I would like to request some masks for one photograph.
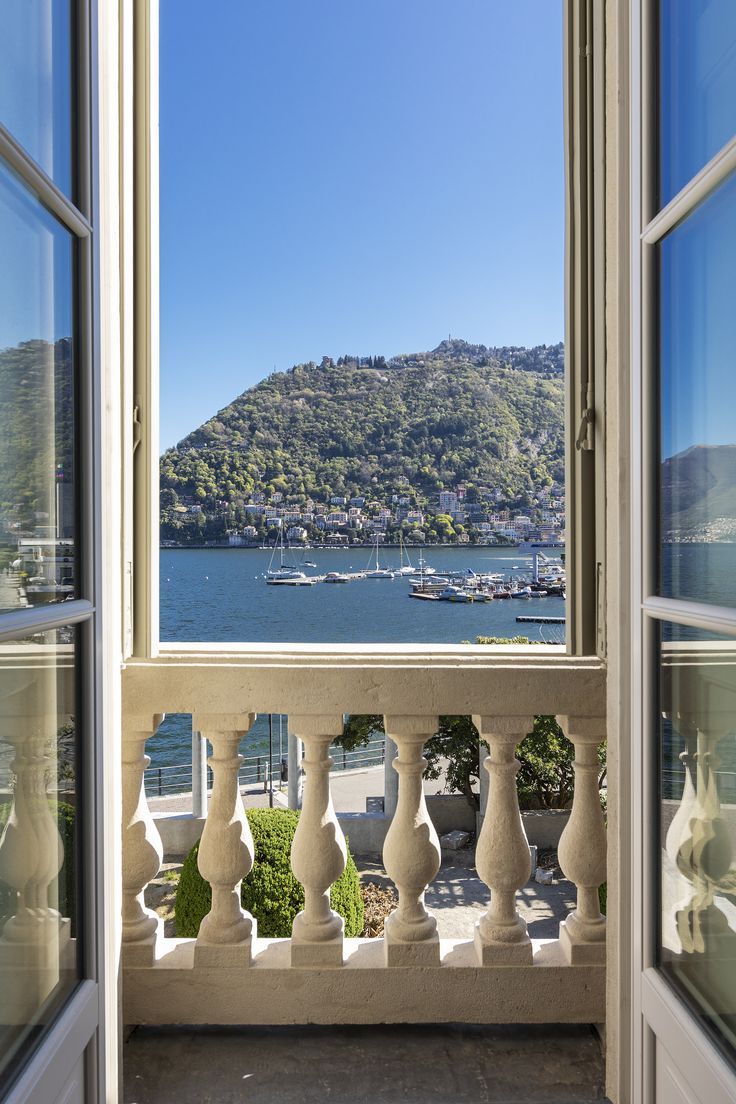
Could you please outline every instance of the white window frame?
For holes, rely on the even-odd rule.
[[[630,1093],[633,1104],[649,1104],[654,1101],[657,1039],[664,1040],[688,1075],[689,1084],[703,1102],[722,1104],[735,1099],[736,1072],[656,967],[657,900],[653,890],[659,875],[652,841],[657,838],[656,769],[643,740],[651,730],[657,691],[654,657],[657,627],[662,620],[736,636],[736,609],[656,596],[655,458],[658,454],[658,415],[656,339],[656,244],[736,169],[736,138],[720,151],[658,212],[653,202],[657,169],[656,119],[658,45],[655,14],[657,0],[632,0],[630,26],[630,72],[631,352],[631,606],[631,727],[632,735],[631,838],[632,902],[630,935],[632,1008],[630,1046],[632,1055]]]
[[[605,182],[599,168],[605,156],[604,63],[603,12],[588,0],[564,0],[565,70],[571,72],[565,88],[565,137],[567,149],[566,266],[566,461],[568,541],[568,654],[605,656],[605,515],[604,468],[605,434],[602,397],[605,391],[604,246]],[[135,320],[133,385],[128,394],[130,429],[125,467],[134,471],[125,555],[127,576],[132,579],[132,598],[128,605],[125,653],[141,659],[193,648],[159,640],[159,426],[158,92],[158,0],[135,0]],[[338,652],[357,655],[386,652],[386,647],[259,643],[246,642],[227,648],[247,655],[283,651],[293,655]],[[459,657],[478,655],[476,645],[422,645],[421,652]]]
[[[79,644],[76,660],[82,675],[84,722],[79,752],[84,762],[81,793],[86,816],[82,857],[83,880],[84,943],[81,980],[30,1053],[3,1097],[8,1103],[43,1104],[56,1098],[66,1085],[84,1086],[91,1099],[107,1099],[117,1078],[118,1023],[115,936],[116,895],[101,891],[116,875],[113,846],[116,827],[105,796],[114,794],[113,760],[120,762],[113,737],[104,748],[101,736],[112,716],[103,684],[103,668],[110,642],[102,554],[106,528],[102,507],[105,459],[100,445],[106,424],[102,414],[106,384],[101,373],[100,276],[100,150],[98,45],[100,38],[97,0],[75,0],[76,36],[74,44],[74,165],[77,172],[75,202],[65,195],[6,129],[0,125],[0,153],[25,185],[76,240],[75,294],[77,401],[75,405],[76,460],[85,475],[76,510],[81,528],[75,537],[79,551],[77,570],[80,597],[62,604],[2,614],[0,639],[7,640],[44,628],[77,625]],[[109,734],[114,737],[114,714]]]

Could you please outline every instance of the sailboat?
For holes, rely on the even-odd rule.
[[[296,582],[302,580],[307,581],[308,578],[305,573],[297,568],[288,566],[284,561],[284,539],[283,526],[280,529],[280,540],[278,544],[275,544],[266,574],[266,583],[272,583],[292,581]],[[280,566],[276,569],[273,568],[273,563],[278,546],[280,553]]]
[[[423,550],[420,548],[419,559],[419,565],[414,573],[418,574],[422,577],[436,574],[436,569],[427,564],[426,563],[423,556]]]
[[[400,532],[399,538],[400,558],[400,565],[398,569],[395,573],[400,576],[414,575],[418,572],[411,563],[408,553],[405,549],[403,540],[403,536]],[[403,562],[406,557],[406,564]]]
[[[369,560],[369,567],[364,574],[364,578],[375,579],[394,579],[394,572],[380,567],[378,555],[378,538],[376,538],[375,547],[375,568],[371,569],[370,564],[373,557],[373,552]]]

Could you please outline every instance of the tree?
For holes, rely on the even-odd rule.
[[[572,797],[574,778],[573,769],[574,747],[566,738],[553,716],[541,715],[535,717],[533,730],[515,750],[521,766],[518,775],[519,799],[522,808],[566,809]],[[479,782],[480,760],[480,747],[488,748],[469,716],[441,716],[438,731],[425,744],[424,753],[427,763],[424,776],[431,779],[445,778],[444,793],[461,792],[475,812],[479,810],[479,794],[473,786]],[[342,736],[335,741],[347,750],[366,745],[374,732],[385,732],[382,715],[356,715],[347,719]],[[605,751],[602,747],[599,752],[601,767],[599,787],[605,778]]]

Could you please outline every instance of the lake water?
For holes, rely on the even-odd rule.
[[[522,633],[532,639],[562,642],[558,626],[517,625],[516,615],[565,616],[565,603],[560,597],[478,603],[424,602],[409,598],[409,579],[358,579],[344,585],[317,584],[311,587],[267,586],[263,577],[272,556],[269,550],[254,549],[180,550],[162,550],[160,560],[161,640],[168,641],[268,642],[279,643],[446,643],[473,642],[478,635],[511,637]],[[522,550],[482,548],[438,548],[427,550],[426,559],[439,572],[500,572],[509,578],[531,577],[531,554]],[[349,549],[314,549],[310,554],[318,566],[304,571],[309,574],[365,569],[371,552],[369,548]],[[380,567],[398,567],[399,549],[380,549]]]
[[[344,585],[317,584],[311,587],[267,586],[264,577],[272,555],[268,549],[163,549],[160,556],[160,634],[163,641],[209,641],[237,643],[447,643],[474,642],[477,635],[511,637],[522,634],[534,640],[562,643],[564,627],[516,623],[516,615],[565,617],[565,601],[556,597],[475,603],[426,602],[408,598],[411,587],[407,578],[354,580]],[[437,548],[426,551],[426,562],[441,572],[499,572],[509,578],[530,578],[532,559],[528,551],[485,548]],[[154,767],[174,765],[190,759],[190,718],[168,717],[147,748]],[[315,549],[306,555],[319,565],[314,569],[304,568],[307,574],[365,569],[372,550]],[[241,746],[241,754],[252,755],[267,751],[268,718],[260,716]],[[399,549],[388,548],[378,551],[381,567],[399,566]],[[285,749],[286,719],[274,718],[274,756],[278,755],[278,732]],[[417,563],[417,553],[411,550],[412,562]],[[560,550],[549,550],[549,555],[557,556]]]
[[[565,616],[565,602],[557,597],[470,604],[411,601],[409,580],[355,580],[346,585],[318,585],[302,588],[266,586],[264,576],[271,558],[270,550],[214,549],[161,551],[161,638],[165,641],[271,642],[276,643],[456,643],[475,640],[477,635],[507,637],[523,635],[530,639],[562,643],[562,627],[516,623],[516,615]],[[719,604],[736,605],[736,543],[664,545],[661,561],[663,593]],[[502,573],[509,578],[530,577],[531,553],[520,549],[436,548],[427,551],[427,561],[440,572],[482,571]],[[190,760],[190,718],[168,716],[156,737],[147,746],[154,766],[165,766]],[[362,570],[368,565],[369,548],[346,550],[318,549],[310,553],[319,566],[311,572]],[[243,755],[263,754],[268,748],[268,717],[259,717],[240,748]],[[664,624],[664,639],[704,639],[710,635],[698,630]],[[681,741],[664,732],[664,762],[677,770]],[[274,717],[274,756],[286,747],[287,718]],[[379,551],[381,566],[398,566],[399,550],[386,548]],[[736,778],[736,743],[730,751],[720,751]]]

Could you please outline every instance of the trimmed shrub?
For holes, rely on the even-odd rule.
[[[58,877],[58,909],[61,915],[71,920],[72,935],[75,931],[76,913],[76,855],[75,808],[67,803],[49,799],[49,807],[52,815],[56,820],[64,851],[64,858]],[[16,909],[16,892],[4,882],[0,880],[0,930]],[[0,837],[5,827],[13,804],[9,801],[0,805]]]
[[[598,892],[600,912],[605,916],[607,912],[607,882],[605,882],[599,886]]]
[[[290,853],[299,815],[297,811],[277,809],[248,809],[246,814],[253,838],[255,855],[253,868],[241,886],[241,905],[254,916],[258,923],[258,935],[267,938],[290,937],[294,917],[304,906],[304,890],[291,871]],[[211,908],[211,888],[198,871],[197,860],[199,843],[189,853],[183,865],[176,896],[175,913],[176,934],[180,937],[196,937],[201,921]],[[364,923],[364,913],[358,872],[348,847],[346,870],[332,887],[330,896],[332,908],[344,918],[346,938],[361,935]]]

